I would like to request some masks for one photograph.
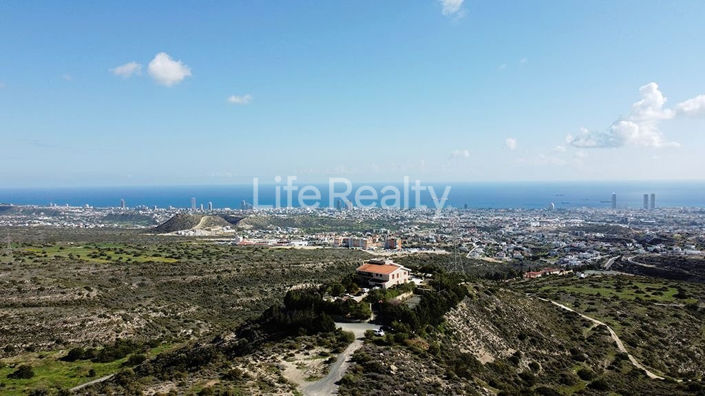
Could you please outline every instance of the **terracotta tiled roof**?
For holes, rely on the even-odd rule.
[[[376,264],[366,263],[357,268],[357,271],[364,272],[383,274],[389,274],[403,267],[399,266],[390,264],[382,264],[384,265]]]

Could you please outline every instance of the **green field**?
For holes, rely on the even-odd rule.
[[[70,362],[59,360],[68,353],[64,350],[24,354],[0,360],[0,395],[23,395],[33,390],[68,389],[93,380],[115,373],[124,368],[129,356],[107,363],[98,363],[87,360],[81,360]],[[33,377],[29,379],[12,379],[7,377],[20,365],[30,365],[34,373]],[[165,343],[148,350],[144,355],[152,358],[162,352],[174,349],[178,344]],[[94,375],[89,375],[90,369],[94,370]]]

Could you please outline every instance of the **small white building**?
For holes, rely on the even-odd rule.
[[[379,286],[385,289],[397,285],[409,282],[409,278],[411,270],[391,261],[379,260],[369,260],[356,269],[358,277],[362,282],[372,287]]]

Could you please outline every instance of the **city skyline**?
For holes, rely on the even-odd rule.
[[[617,3],[528,2],[520,4],[497,4],[490,2],[429,0],[417,2],[294,4],[167,3],[85,4],[76,9],[58,4],[2,3],[1,50],[7,57],[0,67],[0,170],[3,187],[21,187],[242,184],[279,175],[296,175],[300,180],[321,181],[335,175],[362,182],[389,182],[408,176],[428,181],[701,180],[705,140],[705,57],[699,45],[705,29],[700,20],[705,4],[693,1],[670,3],[625,1]]]

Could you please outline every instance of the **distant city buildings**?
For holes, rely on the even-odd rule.
[[[653,192],[650,196],[650,209],[655,209],[655,205],[656,197],[654,193]]]
[[[121,199],[120,202],[120,206],[123,210],[124,209],[126,208],[126,204],[125,199]]]
[[[195,211],[196,209],[196,199],[197,198],[193,197],[191,199],[191,210]]]
[[[213,203],[209,201],[208,204],[208,211],[212,211],[213,209]]]
[[[617,195],[616,193],[612,193],[611,201],[611,205],[612,209],[616,209],[617,207]]]
[[[336,238],[334,241],[334,246],[340,247],[351,248],[357,248],[365,250],[369,249],[372,243],[371,238],[361,237],[344,237],[340,238]]]
[[[649,209],[649,196],[648,194],[644,194],[643,197],[643,209]]]
[[[385,241],[385,249],[390,250],[401,250],[402,248],[402,242],[400,238],[390,238],[388,237]]]

